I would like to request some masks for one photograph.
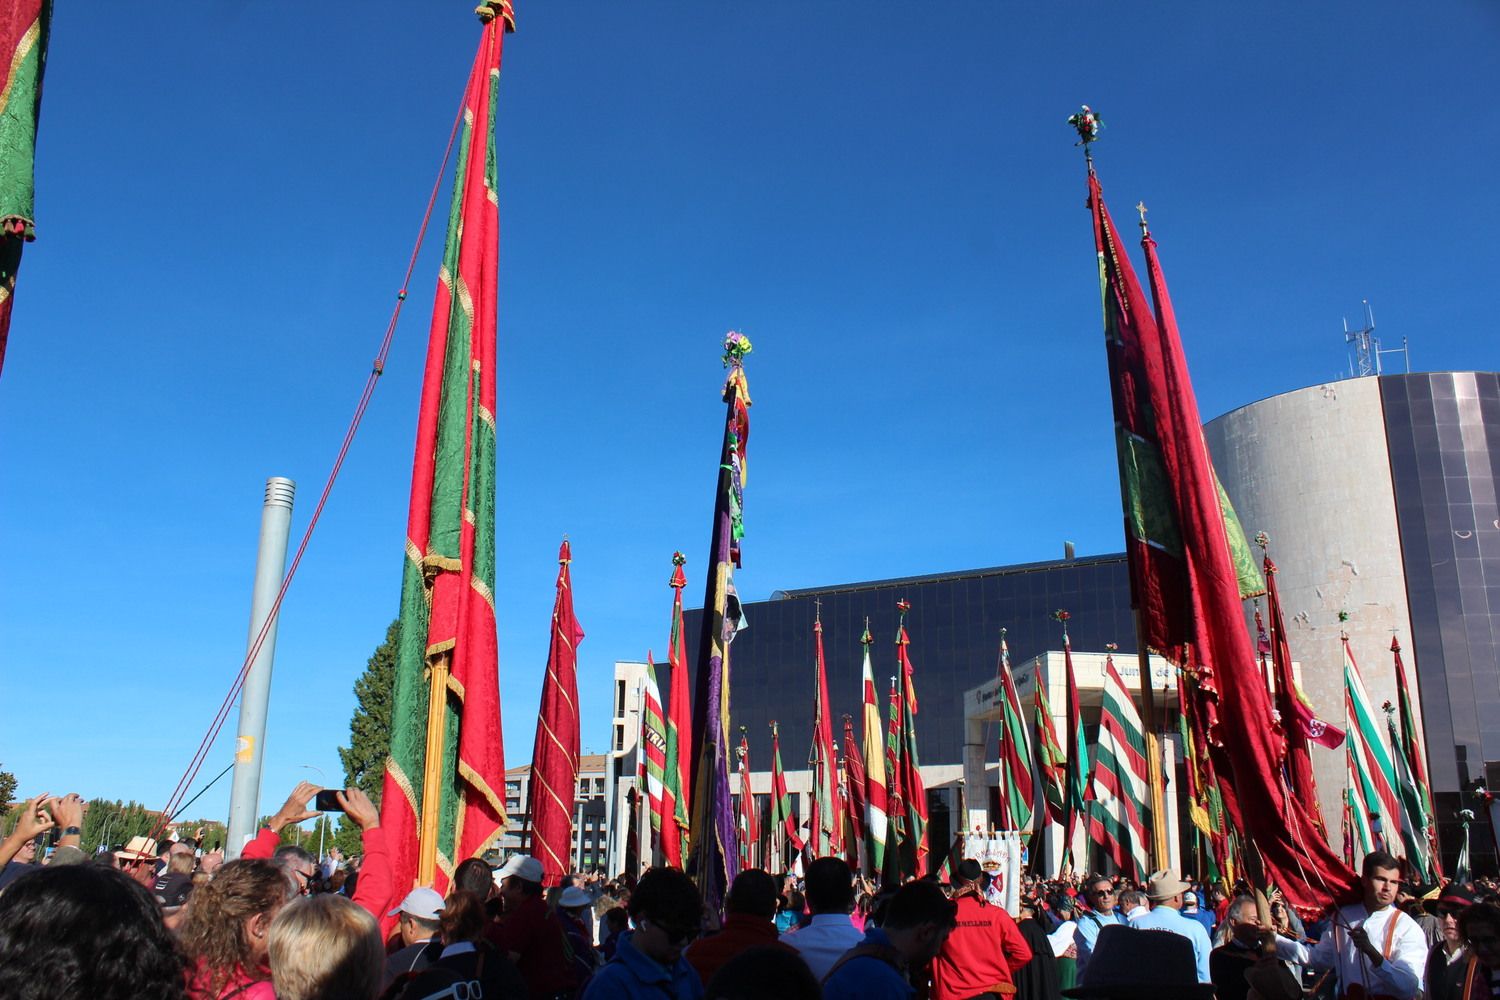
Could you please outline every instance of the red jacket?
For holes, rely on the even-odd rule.
[[[778,933],[771,919],[747,914],[730,913],[726,918],[721,931],[693,942],[683,955],[706,985],[726,962],[747,950],[757,947],[768,947],[797,955],[796,949],[778,939]]]
[[[957,925],[932,963],[932,1000],[962,1000],[985,992],[1014,993],[1013,972],[1031,959],[1032,951],[1015,922],[1003,908],[990,905],[980,896],[965,893],[957,898]]]

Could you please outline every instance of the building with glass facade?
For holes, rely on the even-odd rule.
[[[754,767],[764,769],[769,762],[770,722],[778,722],[783,763],[788,771],[805,771],[811,746],[815,675],[814,619],[821,614],[831,708],[840,740],[842,714],[853,716],[858,737],[862,698],[862,636],[867,618],[873,638],[872,664],[882,698],[882,714],[896,668],[897,602],[910,602],[907,625],[919,707],[916,719],[918,743],[929,795],[930,842],[936,847],[952,840],[965,735],[963,693],[996,675],[1001,627],[1006,629],[1011,654],[1017,661],[1061,646],[1061,626],[1050,617],[1058,608],[1070,611],[1069,631],[1075,648],[1101,650],[1114,641],[1128,657],[1135,651],[1126,557],[1118,554],[779,592],[771,599],[742,606],[749,627],[738,633],[732,646],[731,701],[734,725],[747,727]],[[684,615],[690,656],[696,652],[702,610]]]
[[[1495,373],[1444,372],[1349,379],[1280,394],[1232,411],[1205,425],[1205,439],[1248,536],[1268,532],[1301,683],[1321,718],[1343,721],[1343,633],[1375,705],[1396,698],[1390,639],[1400,639],[1409,676],[1416,683],[1447,869],[1451,872],[1460,839],[1458,810],[1474,804],[1465,790],[1482,778],[1500,792],[1500,386]],[[1135,639],[1125,556],[1116,554],[786,591],[743,607],[748,625],[732,643],[731,700],[733,724],[748,729],[757,798],[768,791],[769,723],[779,723],[782,758],[794,791],[803,791],[811,740],[815,669],[813,622],[821,616],[836,739],[845,713],[860,727],[862,634],[867,620],[874,639],[871,655],[884,710],[896,664],[897,602],[910,602],[907,626],[920,708],[916,720],[935,852],[952,839],[966,752],[965,693],[994,678],[1002,627],[1016,665],[1061,650],[1061,628],[1051,614],[1066,608],[1074,650],[1100,652],[1117,642],[1121,661],[1134,661]],[[617,816],[633,779],[639,665],[618,664],[608,797]],[[1313,748],[1320,807],[1337,848],[1346,770],[1344,752]],[[1480,809],[1471,844],[1476,872],[1497,870],[1487,813]],[[690,660],[696,660],[702,612],[690,609],[685,619]],[[966,808],[984,808],[986,795],[970,788]],[[623,846],[624,828],[612,822],[611,847]]]
[[[1279,577],[1293,655],[1301,664],[1302,684],[1321,717],[1337,723],[1344,718],[1341,635],[1345,634],[1376,708],[1396,694],[1391,638],[1399,639],[1408,676],[1417,685],[1446,866],[1451,872],[1461,837],[1457,811],[1472,804],[1464,788],[1489,773],[1500,783],[1500,514],[1495,503],[1500,466],[1500,375],[1481,372],[1438,372],[1348,379],[1279,394],[1233,411],[1205,425],[1205,435],[1219,473],[1248,533],[1268,531]],[[1346,775],[1343,752],[1313,748],[1320,804],[1331,835],[1338,837]],[[1495,871],[1494,845],[1483,808],[1472,839],[1476,871]]]

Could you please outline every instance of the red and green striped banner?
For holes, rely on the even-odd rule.
[[[897,641],[897,656],[903,694],[896,702],[899,724],[900,753],[899,768],[904,810],[904,824],[901,841],[901,858],[904,872],[919,877],[926,874],[929,854],[928,829],[928,813],[925,788],[920,772],[915,719],[918,709],[914,680],[914,670],[909,654],[910,640],[905,623],[910,604],[902,600],[898,605],[900,616]]]
[[[815,692],[812,758],[810,762],[812,771],[812,786],[809,835],[814,856],[819,857],[841,853],[842,813],[837,774],[837,761],[830,712],[821,620],[819,615],[814,622],[815,656]]]
[[[466,91],[453,195],[432,320],[419,414],[401,597],[401,630],[393,695],[391,747],[384,778],[381,819],[392,860],[398,900],[412,887],[418,868],[418,835],[425,795],[439,795],[435,887],[442,894],[458,862],[485,852],[503,829],[506,819],[495,610],[495,440],[498,223],[494,129],[503,41],[512,24],[509,1],[482,6],[483,33]],[[448,666],[439,787],[424,789],[429,709],[429,670],[445,658]]]
[[[758,851],[760,837],[758,827],[754,796],[752,788],[748,741],[745,728],[741,727],[741,740],[737,750],[739,787],[737,819],[739,838],[739,870],[747,870],[759,864]]]
[[[1063,646],[1067,693],[1065,707],[1067,715],[1066,808],[1065,835],[1061,867],[1066,868],[1071,857],[1076,832],[1080,825],[1086,825],[1088,814],[1090,756],[1083,723],[1077,681],[1071,654],[1071,645],[1064,622]],[[1088,859],[1076,859],[1083,863]]]
[[[1378,849],[1395,854],[1404,854],[1398,838],[1393,840],[1390,836],[1392,830],[1400,831],[1400,806],[1394,790],[1394,772],[1390,754],[1384,742],[1384,728],[1378,720],[1363,683],[1360,670],[1352,652],[1348,636],[1342,636],[1346,701],[1350,819],[1356,853],[1359,857]]]
[[[685,557],[680,551],[673,554],[674,571],[669,584],[674,592],[668,653],[670,673],[667,712],[667,743],[664,777],[664,807],[670,815],[670,822],[663,822],[663,851],[669,865],[681,867],[688,853],[690,812],[691,762],[688,744],[692,731],[692,707],[683,624],[682,592],[687,583],[684,571]]]
[[[1436,823],[1436,815],[1427,774],[1425,745],[1417,726],[1416,716],[1398,639],[1393,635],[1391,646],[1397,683],[1401,736],[1398,753],[1404,757],[1406,767],[1419,797],[1412,807],[1423,816],[1421,828],[1429,849],[1430,864],[1429,881],[1442,881],[1443,877]]]
[[[1096,745],[1091,793],[1090,826],[1091,839],[1102,848],[1122,873],[1131,878],[1143,881],[1150,870],[1150,848],[1146,820],[1149,789],[1144,731],[1134,702],[1115,666],[1111,655],[1106,660],[1099,737]]]
[[[890,678],[885,753],[885,764],[888,777],[887,794],[887,829],[886,846],[883,857],[882,878],[886,884],[898,884],[911,872],[903,869],[902,845],[906,838],[907,823],[905,801],[905,790],[902,783],[903,771],[901,764],[902,752],[901,696],[896,679],[894,675]]]
[[[1035,790],[1030,743],[1018,694],[1012,676],[1008,646],[1003,628],[1000,645],[999,670],[1003,707],[998,752],[1001,817],[1000,827],[1004,830],[1027,831],[1032,825]],[[961,816],[959,830],[967,827],[967,818]]]
[[[1039,776],[1041,781],[1047,821],[1061,823],[1065,817],[1066,803],[1065,785],[1067,770],[1067,759],[1059,739],[1051,708],[1044,662],[1039,661],[1034,682],[1033,725],[1037,734]]]
[[[787,787],[779,746],[779,731],[777,723],[773,721],[771,725],[772,755],[771,782],[771,808],[767,831],[770,844],[770,856],[764,860],[764,865],[773,865],[779,870],[786,870],[786,845],[789,841],[795,851],[801,851],[803,843],[798,833],[798,824]]]
[[[866,801],[865,824],[867,843],[867,868],[874,873],[882,873],[886,849],[888,822],[888,783],[885,751],[882,741],[882,724],[870,655],[870,650],[874,640],[867,623],[862,636],[863,743],[866,772]]]
[[[670,812],[665,806],[664,791],[667,739],[665,719],[656,669],[653,655],[648,651],[647,666],[645,674],[643,716],[641,731],[642,746],[640,750],[644,761],[645,787],[652,834],[664,850],[663,824],[670,821]]]

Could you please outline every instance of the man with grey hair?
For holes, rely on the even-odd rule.
[[[1114,881],[1106,876],[1097,875],[1084,883],[1084,898],[1089,908],[1078,911],[1073,939],[1076,950],[1077,975],[1080,981],[1092,953],[1094,946],[1103,927],[1124,922],[1115,911],[1116,898]]]
[[[1119,893],[1119,907],[1127,923],[1132,923],[1137,919],[1149,913],[1146,894],[1138,890],[1129,889]]]
[[[1237,928],[1256,922],[1256,903],[1250,896],[1237,896],[1229,904],[1225,917],[1227,941],[1211,951],[1209,960],[1210,976],[1219,1000],[1247,1000],[1250,987],[1244,975],[1257,961],[1260,956],[1255,948],[1241,940],[1235,933]]]

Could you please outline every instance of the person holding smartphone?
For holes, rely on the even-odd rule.
[[[342,791],[322,789],[306,781],[299,783],[278,810],[241,852],[241,858],[274,858],[279,847],[281,830],[288,825],[314,818],[322,814],[318,808],[308,809],[308,804],[321,795],[319,803],[335,805],[362,829],[363,860],[352,900],[379,920],[393,892],[393,875],[389,855],[380,826],[379,812],[364,792],[352,785]],[[308,862],[305,880],[293,872],[293,878],[302,892],[316,874],[316,865]]]

